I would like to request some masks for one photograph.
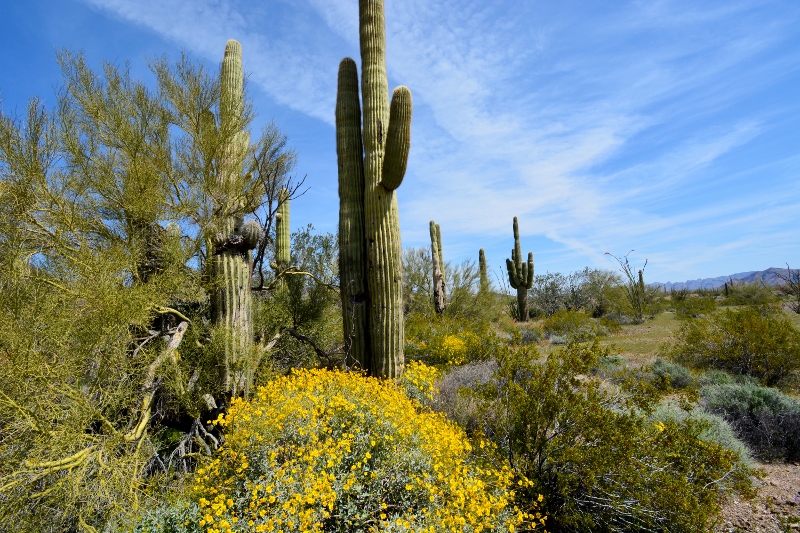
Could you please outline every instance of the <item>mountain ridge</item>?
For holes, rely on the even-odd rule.
[[[788,277],[790,271],[786,268],[781,268],[771,267],[764,270],[743,272],[710,278],[706,278],[676,282],[658,282],[650,283],[651,286],[666,287],[666,291],[679,290],[686,289],[691,291],[701,289],[715,289],[721,287],[727,282],[732,281],[736,284],[762,282],[767,285],[780,285],[785,283],[780,276]],[[797,275],[798,269],[792,269],[792,273]]]

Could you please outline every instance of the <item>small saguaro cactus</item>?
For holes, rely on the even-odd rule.
[[[211,307],[212,323],[219,328],[223,337],[222,360],[220,366],[220,380],[225,391],[235,396],[246,392],[255,370],[251,362],[253,352],[252,303],[250,284],[252,262],[250,252],[261,238],[262,227],[255,221],[244,222],[241,205],[234,198],[241,198],[241,190],[248,184],[242,170],[249,143],[249,132],[240,130],[244,105],[241,45],[236,40],[229,40],[226,45],[221,72],[221,98],[219,128],[220,137],[229,139],[224,146],[218,159],[217,171],[212,177],[209,186],[217,215],[211,226],[213,233],[208,237],[211,281]]]
[[[485,252],[482,247],[479,251],[479,272],[480,278],[479,293],[487,293],[489,290],[489,281],[487,271],[487,265],[486,261]]]
[[[288,267],[291,260],[290,253],[290,206],[289,191],[285,188],[281,188],[278,195],[278,205],[275,220],[275,230],[276,234],[275,241],[275,258],[276,274],[278,274]]]
[[[359,24],[361,57],[363,118],[359,112],[357,67],[352,59],[346,57],[340,64],[337,97],[336,118],[340,205],[340,250],[343,255],[340,261],[346,268],[342,270],[343,308],[346,338],[360,330],[348,317],[359,320],[357,310],[366,301],[369,309],[365,320],[365,328],[369,330],[369,354],[354,356],[364,358],[365,367],[371,374],[383,377],[400,378],[404,364],[404,341],[402,289],[402,255],[397,197],[394,192],[401,184],[405,173],[410,144],[411,92],[405,87],[395,88],[389,105],[385,55],[385,25],[383,0],[359,0]],[[363,210],[355,206],[360,199],[358,189],[363,189]],[[364,298],[360,292],[364,284],[369,296]],[[353,249],[363,245],[363,259],[357,259],[362,252]],[[361,275],[365,276],[366,283],[354,280]],[[364,229],[363,240],[358,235],[362,225]],[[362,267],[356,262],[365,260]],[[351,344],[351,352],[355,350],[355,344]]]
[[[506,260],[508,275],[511,286],[517,290],[518,321],[523,322],[527,322],[529,318],[528,305],[528,291],[532,286],[534,274],[533,253],[529,251],[527,263],[523,262],[522,255],[517,217],[513,218],[513,229],[515,246],[511,253],[512,258]]]
[[[445,280],[444,275],[444,265],[441,241],[441,233],[440,226],[431,219],[430,224],[431,245],[433,272],[433,300],[435,312],[438,314],[443,314],[447,304]]]

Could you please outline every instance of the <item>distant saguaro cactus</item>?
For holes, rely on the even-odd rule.
[[[210,186],[215,212],[219,213],[213,226],[215,232],[207,241],[210,245],[211,305],[212,324],[221,328],[224,335],[222,364],[220,364],[220,379],[225,390],[234,396],[246,392],[255,370],[250,363],[253,349],[251,281],[251,252],[260,238],[262,229],[258,223],[251,221],[245,223],[241,214],[242,206],[234,199],[242,196],[236,190],[245,186],[247,177],[242,176],[244,159],[249,145],[249,133],[240,129],[244,104],[241,44],[234,40],[229,40],[226,45],[221,72],[221,95],[219,135],[228,139],[218,160],[217,171]]]
[[[447,305],[446,288],[444,274],[444,265],[441,241],[441,233],[440,226],[431,219],[430,224],[431,245],[433,272],[433,300],[435,312],[439,315],[443,313]]]
[[[479,251],[479,272],[480,278],[479,293],[487,293],[490,287],[489,282],[487,271],[487,265],[486,261],[485,252],[482,247]]]
[[[517,290],[518,321],[523,322],[527,322],[529,318],[528,303],[528,291],[532,286],[534,274],[533,253],[529,251],[527,263],[523,262],[522,255],[517,217],[513,218],[513,229],[515,246],[511,253],[512,258],[506,260],[508,275],[511,286]]]
[[[352,335],[350,349],[354,358],[361,359],[372,375],[395,378],[402,376],[404,361],[404,338],[402,300],[402,254],[397,199],[394,191],[401,185],[405,172],[410,144],[411,92],[405,87],[395,88],[389,105],[385,57],[385,26],[383,0],[359,0],[359,25],[362,66],[363,121],[360,115],[357,72],[354,60],[346,58],[340,63],[337,96],[336,119],[340,206],[340,259],[345,336]],[[369,353],[359,354],[355,336],[363,328],[364,341],[369,343]],[[359,312],[367,304],[369,311],[363,319]],[[368,297],[362,296],[364,284],[368,291]],[[358,235],[363,225],[363,239]]]

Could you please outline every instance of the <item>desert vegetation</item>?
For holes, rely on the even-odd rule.
[[[396,190],[403,181],[410,143],[411,92],[400,86],[389,101],[382,1],[360,2],[361,69],[348,57],[340,63],[336,102],[336,134],[340,198],[338,235],[316,233],[311,225],[290,233],[291,204],[301,199],[301,181],[292,177],[295,156],[275,124],[251,139],[252,110],[247,98],[240,43],[228,41],[219,74],[187,58],[153,61],[154,89],[109,63],[94,72],[80,55],[60,53],[64,87],[53,110],[34,99],[23,116],[0,116],[0,364],[0,530],[12,532],[78,531],[143,533],[493,531],[703,532],[714,526],[727,499],[754,497],[761,464],[800,459],[800,337],[795,310],[796,279],[782,292],[766,286],[726,285],[724,291],[662,293],[645,283],[643,271],[621,256],[619,272],[586,268],[573,274],[534,273],[533,252],[524,260],[518,223],[513,219],[513,250],[498,288],[489,281],[485,256],[456,265],[446,260],[440,225],[430,221],[431,248],[401,249]]]

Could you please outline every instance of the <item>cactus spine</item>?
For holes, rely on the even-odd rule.
[[[240,130],[244,106],[241,46],[236,40],[229,40],[226,45],[221,74],[220,137],[230,139],[222,149],[216,174],[211,185],[215,213],[219,213],[213,226],[217,232],[206,241],[210,244],[211,302],[212,323],[223,332],[223,360],[220,366],[220,380],[225,390],[234,396],[247,392],[254,370],[250,362],[253,351],[251,279],[251,262],[250,251],[261,236],[261,228],[254,222],[244,223],[239,203],[231,198],[237,198],[236,188],[242,186],[242,172],[243,162],[249,143],[249,133]]]
[[[411,92],[405,87],[395,88],[389,105],[385,58],[385,26],[383,0],[359,0],[359,22],[362,80],[363,122],[358,117],[356,104],[353,100],[353,88],[359,86],[353,59],[345,58],[340,65],[337,99],[337,152],[339,164],[340,218],[346,219],[347,235],[357,230],[359,211],[351,206],[357,196],[352,189],[360,187],[358,172],[352,169],[360,162],[364,178],[363,210],[365,273],[369,297],[360,301],[368,301],[369,310],[366,320],[369,333],[369,355],[363,357],[370,362],[366,366],[373,375],[394,378],[402,376],[404,361],[403,347],[404,341],[402,306],[402,256],[397,199],[394,193],[404,178],[410,144]],[[356,284],[350,289],[350,281],[360,268],[354,266],[344,279],[343,285],[348,295],[358,294]],[[345,317],[356,309],[348,303],[343,306]],[[351,242],[344,242],[340,231],[340,249],[356,245]],[[347,262],[358,254],[347,251]],[[354,141],[357,134],[361,139],[361,143]]]
[[[479,251],[479,270],[480,278],[479,293],[488,293],[489,289],[489,281],[487,271],[487,266],[486,261],[485,252],[482,247]]]
[[[441,242],[441,235],[440,226],[431,219],[430,224],[431,247],[433,270],[433,301],[436,314],[442,314],[446,307],[446,292],[444,274],[444,265]]]
[[[513,218],[513,229],[515,246],[511,253],[512,258],[506,260],[508,275],[511,286],[517,290],[518,312],[518,320],[521,322],[527,322],[529,317],[528,306],[528,291],[532,286],[534,274],[533,253],[529,251],[527,265],[522,259],[522,255],[517,217]]]

